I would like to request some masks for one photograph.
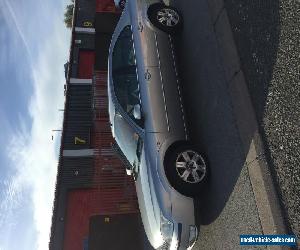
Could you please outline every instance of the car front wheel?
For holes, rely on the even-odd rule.
[[[187,145],[176,148],[173,153],[171,153],[165,163],[165,169],[167,177],[174,188],[181,193],[185,195],[192,196],[196,196],[199,192],[201,188],[207,180],[208,172],[208,166],[207,162],[202,154],[198,152],[198,150],[191,146]]]
[[[158,28],[167,33],[174,33],[179,30],[182,26],[182,17],[179,12],[175,8],[168,6],[167,6],[160,4],[154,4],[149,7],[148,11],[148,15],[149,19],[154,26]]]

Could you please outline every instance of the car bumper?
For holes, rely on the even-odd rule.
[[[193,247],[197,239],[198,233],[198,229],[193,224],[192,228],[193,226],[196,230],[196,234],[194,231],[191,236],[191,232],[188,228],[188,230],[180,223],[179,223],[175,225],[174,231],[171,243],[169,245],[169,249],[172,250],[191,250]],[[186,236],[189,235],[188,237]]]
[[[192,248],[197,238],[198,234],[198,229],[195,225],[194,204],[194,200],[191,198],[182,195],[176,192],[171,192],[172,213],[172,217],[174,225],[174,231],[171,244],[170,245],[170,249],[175,250],[186,250]]]

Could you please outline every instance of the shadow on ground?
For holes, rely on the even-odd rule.
[[[281,28],[282,19],[287,17],[280,17],[279,8],[279,1],[269,0],[262,1],[244,0],[225,0],[225,4],[233,31],[234,36],[241,59],[242,68],[246,78],[249,91],[255,111],[259,126],[260,133],[263,141],[266,156],[273,179],[277,183],[276,187],[277,191],[280,196],[281,208],[289,231],[292,233],[290,225],[288,221],[286,209],[283,203],[282,192],[277,181],[279,177],[275,169],[276,169],[269,145],[271,139],[268,134],[264,123],[264,119],[269,118],[276,119],[276,116],[281,114],[266,115],[266,108],[268,95],[272,95],[269,89],[273,77],[275,64],[278,60],[279,38],[282,27]],[[288,74],[283,70],[284,66],[281,65],[281,74],[287,76],[285,80],[293,78],[288,75],[290,74],[294,76],[293,68]],[[275,110],[284,105],[277,100]],[[283,135],[288,137],[290,131],[286,131]],[[273,91],[279,91],[282,89],[273,87]],[[272,93],[276,97],[281,93]],[[285,36],[289,31],[284,29]],[[268,128],[277,126],[275,123]],[[286,55],[286,60],[289,60],[288,55]],[[276,79],[277,82],[282,79]],[[283,48],[284,44],[279,47]]]
[[[227,11],[232,28],[235,40],[241,60],[243,71],[247,80],[249,90],[259,124],[261,124],[263,120],[269,85],[272,79],[272,75],[277,56],[277,52],[279,44],[280,27],[279,4],[278,0],[225,0],[225,7]]]
[[[176,38],[175,42],[179,59],[179,69],[182,80],[184,97],[191,137],[194,143],[199,146],[209,159],[210,167],[210,177],[208,185],[201,191],[201,198],[196,201],[197,214],[202,217],[197,218],[198,224],[207,225],[213,222],[221,213],[234,189],[245,162],[245,156],[242,149],[242,145],[237,128],[231,101],[228,91],[228,84],[225,80],[223,69],[219,59],[218,47],[209,14],[207,1],[182,1],[176,0],[170,3],[181,11],[184,19],[184,27],[182,35]],[[248,84],[251,96],[254,101],[259,124],[262,120],[268,91],[268,87],[272,77],[272,73],[277,54],[280,27],[279,22],[279,9],[278,0],[267,0],[263,1],[257,0],[227,0],[225,4],[226,9],[230,9],[229,14],[230,20],[234,24],[233,29],[238,48],[242,61],[252,62],[241,66],[246,69],[246,77],[252,80]],[[249,138],[247,147],[250,147],[251,138]]]

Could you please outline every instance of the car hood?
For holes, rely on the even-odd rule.
[[[163,243],[163,239],[160,230],[160,208],[159,208],[156,195],[152,185],[151,186],[152,180],[151,169],[150,169],[145,156],[145,151],[144,149],[141,155],[141,160],[140,164],[139,171],[136,181],[136,189],[142,221],[144,226],[145,232],[151,245],[155,248],[159,247]]]

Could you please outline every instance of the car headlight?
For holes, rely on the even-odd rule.
[[[189,229],[189,245],[188,250],[192,249],[192,248],[194,245],[197,239],[198,235],[198,231],[196,226],[190,226]]]
[[[174,224],[163,216],[161,212],[160,221],[160,230],[163,237],[166,242],[170,243],[172,241],[172,237],[174,229]]]

